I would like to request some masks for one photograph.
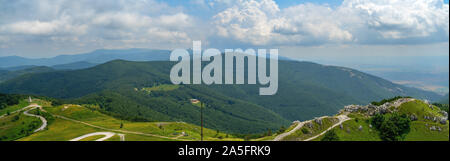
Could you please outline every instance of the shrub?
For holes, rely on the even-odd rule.
[[[309,134],[310,133],[308,129],[306,128],[302,128],[301,130],[303,134]]]
[[[322,139],[320,140],[323,141],[338,141],[340,140],[338,136],[334,130],[331,130],[327,132],[326,133]]]
[[[410,118],[406,115],[405,114],[401,115],[394,113],[393,115],[384,121],[383,122],[379,129],[380,138],[385,141],[398,141],[403,140],[406,134],[409,133],[410,129],[410,122],[411,122]]]

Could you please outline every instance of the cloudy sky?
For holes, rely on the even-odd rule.
[[[301,59],[306,59],[323,56],[330,58],[334,56],[388,55],[425,56],[429,55],[440,56],[448,56],[449,38],[449,9],[448,0],[299,0],[124,0],[0,0],[0,56],[17,55],[27,57],[49,57],[62,54],[74,54],[92,51],[96,49],[137,48],[170,49],[191,47],[193,40],[201,40],[206,47],[223,48],[280,48],[282,55]]]

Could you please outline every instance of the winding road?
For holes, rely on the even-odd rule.
[[[315,139],[323,135],[327,132],[340,125],[346,121],[350,120],[352,118],[347,117],[349,116],[344,115],[340,115],[336,117],[339,119],[339,122],[335,124],[326,130],[319,134],[315,136],[304,140],[305,141],[310,141]]]
[[[29,109],[25,111],[24,112],[23,114],[28,116],[35,117],[39,118],[42,122],[41,128],[40,126],[38,129],[37,129],[33,131],[34,133],[44,130],[47,126],[47,120],[43,117],[41,116],[28,113],[28,112],[37,108],[41,108],[41,106],[37,105],[36,105],[35,106],[30,109]]]
[[[74,122],[79,123],[92,127],[103,130],[116,132],[121,133],[133,134],[146,136],[162,138],[167,139],[171,139],[184,141],[188,141],[190,140],[180,139],[176,137],[171,137],[163,136],[152,134],[139,132],[123,130],[112,129],[99,126],[87,123],[82,121],[76,120],[62,116],[53,114],[51,114],[55,117],[66,120]]]
[[[303,140],[304,141],[309,141],[314,139],[324,134],[335,127],[338,126],[346,121],[350,120],[350,118],[348,116],[344,115],[340,115],[336,117],[339,121],[339,122],[335,124],[326,130],[319,134],[310,138]],[[314,120],[309,120],[307,121],[301,122],[293,129],[288,132],[281,134],[277,136],[276,137],[273,141],[281,141],[283,138],[292,134],[298,130],[300,130],[305,124],[310,122]],[[325,116],[321,117],[316,119],[322,119],[327,117],[329,116]]]
[[[87,134],[76,138],[69,140],[72,141],[79,141],[85,138],[91,137],[92,136],[103,135],[105,136],[101,138],[94,141],[104,141],[114,136],[115,134],[116,136],[116,133],[110,132],[95,132],[93,133]]]
[[[34,117],[35,117],[39,118],[42,122],[43,124],[37,129],[33,131],[35,133],[44,130],[47,126],[47,120],[43,117],[41,116],[28,113],[28,112],[37,108],[42,109],[42,107],[36,104],[31,104],[27,106],[15,111],[11,112],[11,114],[12,114],[23,111],[25,112],[23,114],[27,116]],[[6,116],[6,114],[2,115],[1,114],[0,118],[2,118]],[[27,111],[24,111],[25,109]]]
[[[36,104],[31,104],[27,106],[15,111],[14,111],[9,114],[13,114],[24,110],[28,108],[34,107],[38,107],[38,105]],[[6,116],[6,114],[4,114],[0,116],[0,118],[2,118]]]
[[[298,124],[295,128],[285,133],[283,133],[275,137],[276,138],[272,141],[281,141],[283,138],[292,134],[296,131],[300,129],[307,123],[312,121],[314,120],[307,120],[309,121],[305,121],[298,123]],[[325,116],[321,117],[316,119],[322,119],[327,117],[328,116]]]

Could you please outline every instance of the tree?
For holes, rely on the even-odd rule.
[[[303,134],[309,134],[311,132],[306,128],[302,128],[301,130]]]
[[[383,115],[381,114],[376,114],[376,115],[372,117],[371,121],[370,121],[372,125],[373,125],[375,129],[379,130],[385,119]]]
[[[54,106],[59,106],[63,105],[63,102],[61,100],[55,99],[56,100],[52,100],[51,105]]]
[[[272,132],[271,129],[268,129],[267,134],[267,136],[272,136]]]
[[[331,130],[327,132],[326,133],[322,139],[320,140],[323,141],[338,141],[340,140],[338,136],[334,130]]]
[[[120,128],[123,128],[123,123],[121,121]]]
[[[286,129],[284,126],[281,126],[277,133],[280,134],[284,133]]]
[[[380,134],[380,138],[385,141],[398,141],[403,140],[407,133],[409,133],[410,129],[410,124],[411,120],[410,119],[407,115],[403,114],[404,115],[399,115],[398,113],[394,113],[394,114],[384,121],[379,129]]]

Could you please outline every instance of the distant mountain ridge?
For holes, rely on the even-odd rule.
[[[99,64],[118,59],[133,61],[165,61],[169,60],[170,51],[166,50],[140,49],[126,49],[114,50],[103,49],[99,50],[96,50],[92,52],[84,54],[68,55],[62,55],[51,58],[43,58],[35,59],[25,58],[17,56],[0,57],[0,68],[6,68],[22,66],[51,66],[67,64],[78,62],[84,62],[96,64]]]
[[[86,62],[84,61],[80,61],[82,62],[76,62],[67,64],[57,65],[52,66],[51,68],[58,70],[75,70],[88,68],[93,67],[97,65],[98,65],[98,64]]]
[[[12,68],[11,68],[7,70],[0,70],[0,83],[14,78],[19,77],[23,75],[37,73],[42,73],[56,71],[53,68],[45,66],[20,66],[22,67]]]

